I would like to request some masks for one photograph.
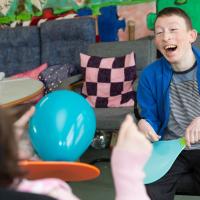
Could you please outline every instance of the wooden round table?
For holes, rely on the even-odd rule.
[[[12,79],[8,79],[10,78],[0,81],[0,106],[1,108],[5,108],[15,106],[23,103],[33,99],[43,93],[43,89],[44,87],[42,82],[41,81],[28,78]]]

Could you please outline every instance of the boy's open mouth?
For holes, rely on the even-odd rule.
[[[168,52],[171,52],[176,50],[177,48],[177,46],[175,45],[168,45],[163,48]]]

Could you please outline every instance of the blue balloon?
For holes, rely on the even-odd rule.
[[[87,101],[80,95],[74,92],[65,90],[60,90],[51,93],[43,97],[36,105],[36,109],[34,114],[30,120],[29,127],[29,134],[32,144],[34,148],[38,154],[43,160],[52,161],[76,161],[83,153],[88,147],[91,143],[95,133],[96,127],[96,121],[95,114],[93,109]]]

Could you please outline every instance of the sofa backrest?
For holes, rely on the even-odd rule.
[[[77,18],[56,21],[56,20],[47,22],[42,24],[40,29],[41,31],[41,62],[43,63],[48,62],[49,65],[62,64],[72,64],[77,68],[77,73],[80,72],[80,52],[86,52],[88,45],[95,42],[96,36],[95,19],[90,17],[83,17]]]
[[[89,55],[96,56],[106,57],[121,56],[131,52],[132,51],[134,51],[136,59],[137,76],[138,75],[139,75],[142,69],[152,62],[156,59],[156,50],[155,46],[153,42],[153,37],[149,36],[144,38],[136,40],[130,41],[109,42],[102,42],[89,45],[88,52],[87,52]]]
[[[34,68],[40,65],[40,44],[39,29],[36,27],[18,27],[14,28],[9,28],[1,29],[0,32],[0,71],[1,71],[5,72],[6,76],[10,76],[11,75],[29,70]]]
[[[48,63],[49,66],[59,64],[71,64],[75,66],[77,73],[80,72],[80,52],[86,52],[89,44],[94,43],[96,38],[96,34],[95,19],[90,17],[82,17],[80,18],[67,19],[48,21],[44,23],[39,27],[35,26],[10,28],[0,29],[0,72],[4,71],[7,77],[15,74],[23,72],[28,71],[35,68],[44,63]]]

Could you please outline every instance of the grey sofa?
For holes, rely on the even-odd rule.
[[[88,44],[94,43],[96,38],[95,25],[95,20],[92,18],[77,18],[60,20],[48,21],[44,23],[39,27],[35,26],[27,27],[21,27],[0,29],[0,71],[5,72],[6,76],[8,76],[27,71],[33,69],[46,62],[50,65],[61,64],[73,64],[78,72],[80,72],[79,63],[79,53],[86,51]]]

